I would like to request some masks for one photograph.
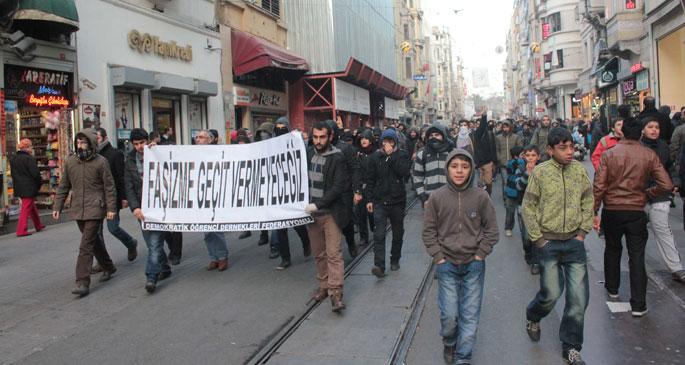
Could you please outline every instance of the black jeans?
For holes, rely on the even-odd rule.
[[[278,246],[279,253],[282,259],[287,260],[291,259],[289,240],[288,236],[287,229],[280,229],[276,231],[278,239]],[[293,227],[302,242],[303,250],[307,250],[310,246],[310,242],[307,230],[305,225]]]
[[[369,242],[369,228],[373,233],[375,225],[374,225],[373,214],[368,212],[366,206],[368,202],[366,199],[362,199],[362,201],[354,207],[354,211],[355,223],[357,225],[360,238],[363,241]]]
[[[403,242],[405,209],[406,201],[398,204],[388,205],[374,203],[373,213],[375,226],[374,235],[374,265],[379,267],[385,271],[385,233],[388,221],[390,221],[392,232],[391,263],[399,262],[401,255],[401,251]]]
[[[182,256],[182,251],[183,239],[182,232],[169,232],[165,239],[169,250],[168,260],[172,260],[176,259],[181,260]]]
[[[648,237],[647,223],[648,219],[645,211],[611,211],[603,210],[602,215],[602,225],[604,232],[606,245],[604,255],[605,287],[612,294],[618,293],[620,282],[620,267],[622,251],[622,237],[626,236],[626,246],[628,251],[630,279],[631,298],[630,302],[633,310],[646,310],[646,297],[647,277],[645,265],[645,248]]]

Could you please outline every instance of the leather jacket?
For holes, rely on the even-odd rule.
[[[604,209],[616,211],[642,211],[649,198],[653,198],[673,190],[673,184],[669,175],[655,152],[647,147],[641,145],[639,141],[627,140],[621,140],[615,147],[607,151],[602,155],[599,167],[594,177],[594,212],[597,213],[602,203],[604,203]],[[650,181],[655,181],[654,185],[650,186]]]

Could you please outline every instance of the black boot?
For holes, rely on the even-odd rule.
[[[268,231],[261,231],[260,236],[258,243],[259,246],[265,245],[269,243],[269,240]]]

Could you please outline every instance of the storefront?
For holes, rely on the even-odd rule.
[[[51,6],[45,2],[21,2],[14,16],[12,28],[6,31],[13,36],[0,47],[0,103],[2,158],[0,177],[0,189],[2,193],[0,221],[19,214],[21,202],[15,195],[9,160],[15,156],[19,141],[25,138],[31,140],[41,177],[41,184],[35,205],[42,211],[51,210],[65,160],[73,151],[73,122],[75,115],[76,87],[75,83],[76,63],[76,48],[70,45],[71,34],[79,29],[79,17],[73,2],[63,1],[57,6]]]
[[[685,25],[656,41],[659,76],[659,105],[669,105],[672,110],[678,110],[685,105],[685,93],[683,85],[685,85]]]
[[[309,68],[308,63],[300,57],[266,40],[250,34],[233,29],[231,33],[231,57],[233,76],[233,100],[235,107],[235,127],[256,130],[262,123],[269,122],[274,123],[280,116],[289,116],[288,90],[289,84],[299,79]]]
[[[237,128],[248,128],[255,131],[262,123],[268,122],[273,123],[280,117],[288,115],[287,104],[287,97],[285,93],[271,90],[234,84],[233,91]]]
[[[375,126],[380,126],[390,121],[399,119],[400,104],[407,94],[407,88],[351,57],[345,70],[335,73],[311,75],[305,76],[289,88],[290,98],[289,102],[291,119],[291,123],[300,128],[309,129],[317,121],[326,119],[341,120],[343,127],[353,129],[368,124]]]
[[[70,72],[34,68],[9,64],[4,65],[4,118],[5,122],[2,129],[3,155],[8,161],[16,154],[18,141],[25,138],[32,141],[34,153],[42,179],[42,184],[36,202],[39,209],[50,209],[53,205],[55,193],[60,181],[60,171],[65,160],[73,150],[72,114],[73,100],[73,84],[74,74]],[[10,215],[18,214],[20,201],[13,196],[13,187],[11,181],[11,171],[7,162],[5,167],[7,178],[6,200],[8,203]]]
[[[99,0],[79,1],[79,10],[83,17],[82,26],[88,29],[106,29],[107,31],[78,33],[79,62],[81,113],[79,127],[101,126],[107,130],[113,143],[120,148],[125,148],[132,129],[141,127],[150,132],[154,131],[162,133],[170,127],[173,132],[172,140],[179,144],[190,144],[197,130],[209,128],[218,130],[221,136],[225,130],[223,99],[219,94],[221,53],[219,49],[220,42],[218,33],[205,28],[173,20],[157,12],[122,3]],[[195,16],[207,18],[207,24],[213,18],[212,5],[201,3]],[[123,24],[117,19],[128,19]]]
[[[600,100],[600,107],[603,106],[604,116],[610,124],[618,115],[618,107],[621,103],[619,93],[619,82],[617,77],[618,73],[618,58],[614,57],[601,66],[595,74],[597,78],[597,95]]]
[[[644,98],[650,96],[649,81],[649,71],[643,67],[641,63],[634,65],[631,69],[633,75],[621,81],[621,89],[623,97],[622,100],[622,104],[630,105],[632,114],[634,115],[639,114]]]

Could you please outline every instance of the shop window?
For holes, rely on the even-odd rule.
[[[136,93],[119,91],[115,92],[114,101],[114,117],[116,129],[117,148],[124,150],[125,149],[129,149],[128,143],[130,136],[131,129],[141,126],[140,117],[140,95]]]
[[[171,128],[174,134],[171,139],[174,144],[180,141],[179,136],[180,131],[177,127],[177,121],[179,106],[179,101],[169,97],[153,97],[152,100],[153,124],[152,131],[156,131],[161,134],[165,132],[167,128]]]
[[[268,12],[277,17],[280,17],[280,0],[262,0],[261,3],[261,7]]]
[[[203,100],[199,100],[191,99],[188,104],[188,120],[191,137],[196,133],[193,132],[203,129],[207,128],[206,108],[206,104]]]

